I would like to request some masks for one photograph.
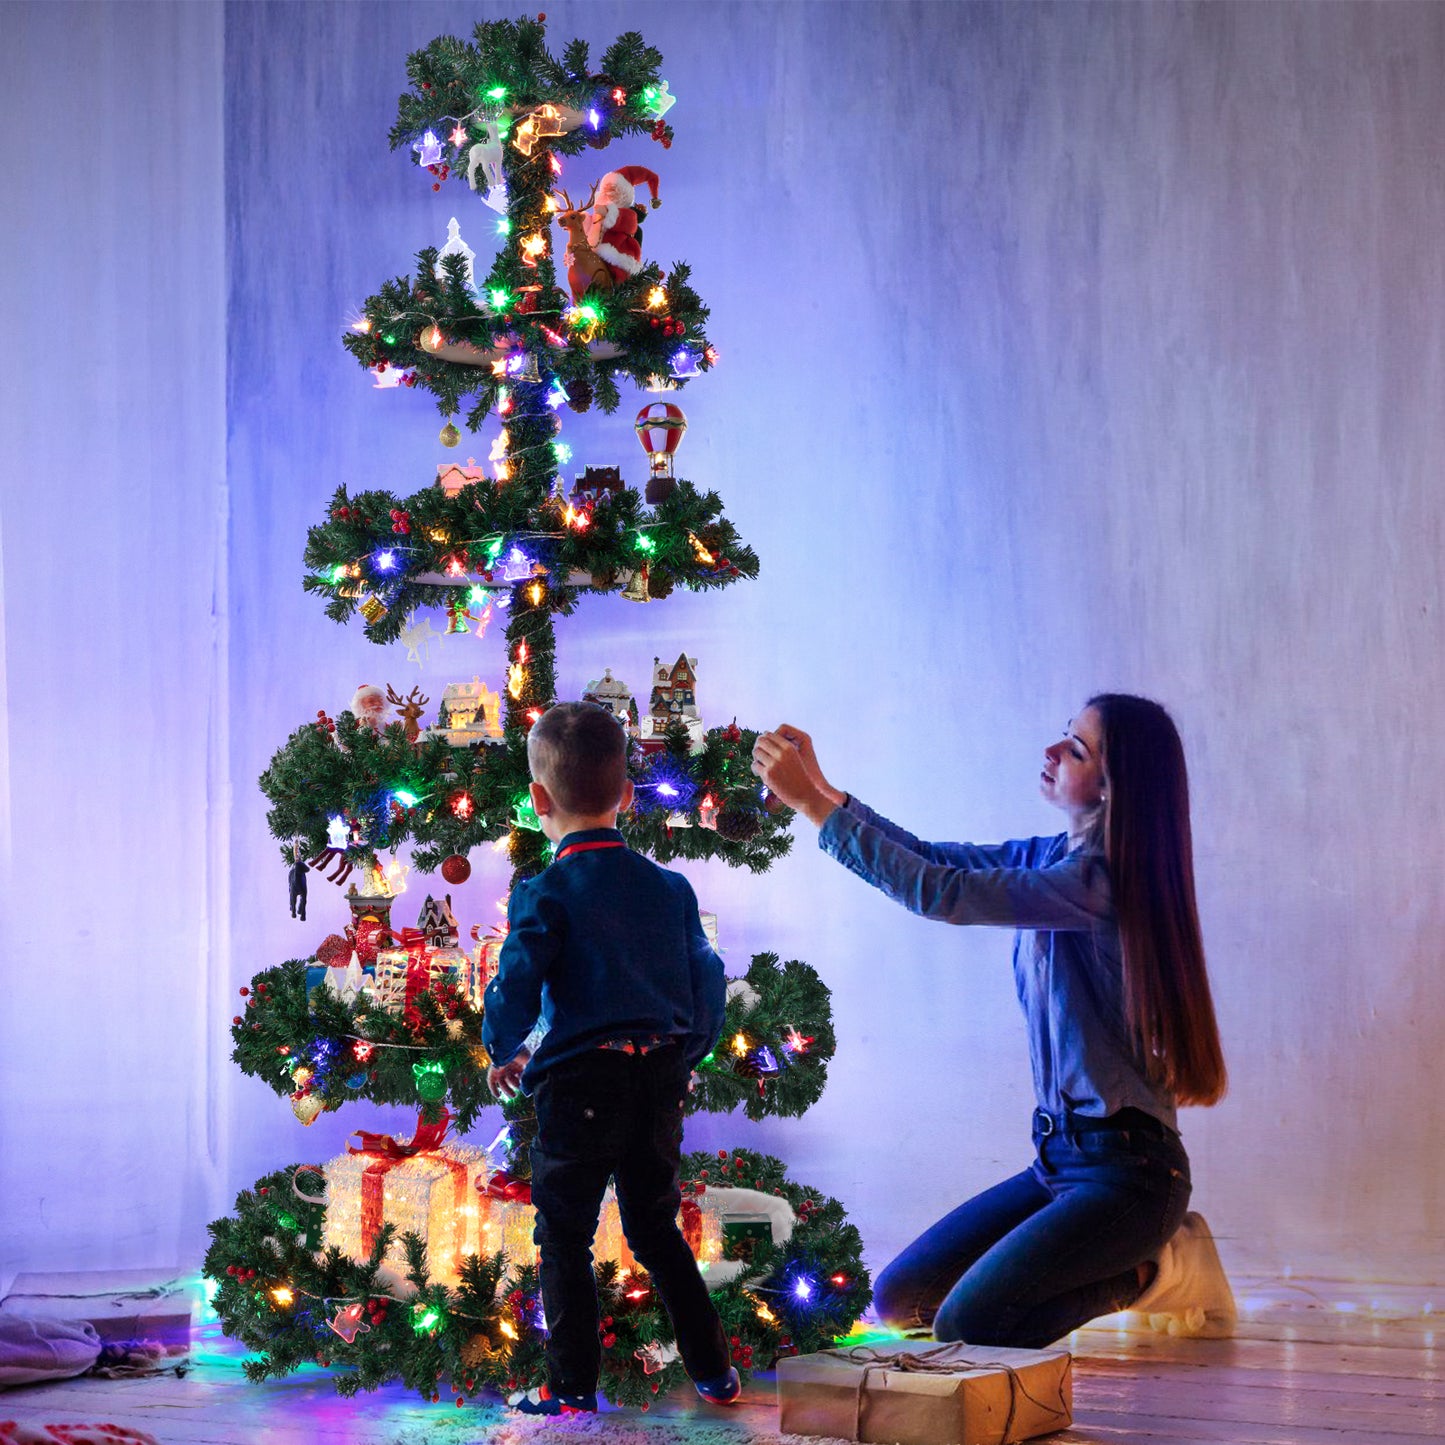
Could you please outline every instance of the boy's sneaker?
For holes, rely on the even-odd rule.
[[[735,1403],[740,1397],[742,1388],[739,1373],[735,1367],[730,1367],[726,1374],[712,1379],[695,1381],[695,1387],[700,1397],[714,1404],[727,1405]]]
[[[595,1391],[585,1394],[554,1394],[546,1384],[523,1392],[514,1393],[505,1398],[509,1407],[521,1414],[540,1416],[554,1416],[576,1413],[594,1413],[598,1410]]]

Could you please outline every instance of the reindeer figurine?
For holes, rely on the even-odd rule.
[[[396,707],[403,721],[406,740],[414,744],[418,742],[420,734],[418,721],[425,705],[430,701],[429,697],[419,696],[419,686],[413,688],[406,698],[398,696],[389,683],[387,689],[387,701]]]
[[[615,283],[612,273],[606,262],[599,256],[585,236],[584,226],[587,215],[594,202],[597,187],[594,183],[586,202],[580,207],[574,205],[567,192],[553,193],[553,200],[560,206],[555,219],[569,237],[564,256],[569,287],[574,304],[579,302],[589,289],[609,292]]]

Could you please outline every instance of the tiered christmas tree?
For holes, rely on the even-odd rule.
[[[475,926],[469,951],[446,898],[427,896],[414,928],[396,919],[406,843],[413,868],[462,884],[482,844],[506,845],[515,882],[547,866],[547,844],[527,806],[526,732],[556,698],[554,618],[572,614],[586,594],[618,591],[640,602],[756,576],[758,561],[723,515],[720,498],[672,476],[672,456],[685,419],[673,401],[650,401],[635,423],[652,462],[645,495],[623,484],[616,468],[584,467],[569,489],[558,472],[572,457],[560,437],[563,412],[620,406],[619,381],[670,395],[716,362],[686,266],[641,261],[642,187],[656,196],[656,173],[634,163],[606,171],[590,154],[626,137],[671,145],[671,96],[656,53],[635,32],[620,36],[593,70],[581,40],[552,58],[540,19],[478,25],[470,43],[443,36],[412,56],[391,144],[414,153],[433,189],[452,181],[490,205],[499,252],[484,278],[456,223],[444,248],[421,252],[415,278],[389,281],[367,303],[345,344],[381,384],[431,390],[448,420],[440,440],[457,445],[456,415],[474,432],[495,414],[501,423],[491,468],[444,463],[434,483],[409,496],[340,490],[306,544],[307,586],[339,622],[359,613],[370,640],[418,648],[435,634],[418,612],[443,608],[452,632],[505,616],[506,659],[495,689],[479,678],[448,685],[424,728],[425,696],[366,687],[334,721],[323,710],[289,737],[261,779],[298,898],[308,875],[346,886],[351,922],[319,943],[315,955],[258,973],[233,1024],[236,1063],[286,1096],[303,1124],[354,1099],[420,1107],[413,1140],[366,1134],[339,1160],[278,1170],[238,1196],[236,1215],[214,1222],[206,1266],[224,1329],[259,1353],[246,1367],[257,1381],[311,1361],[332,1367],[343,1394],[399,1377],[433,1400],[540,1383],[542,1318],[531,1234],[525,1100],[480,1129],[487,1148],[446,1140],[449,1127],[466,1134],[489,1107],[479,1005],[502,938]],[[686,1157],[683,1225],[709,1277],[741,1367],[767,1367],[783,1352],[816,1348],[849,1329],[870,1297],[857,1234],[837,1202],[788,1180],[779,1161],[743,1149]],[[660,860],[714,858],[760,871],[788,849],[787,814],[766,808],[748,764],[755,734],[737,726],[702,728],[693,659],[657,665],[645,706],[605,670],[588,691],[629,729],[637,803],[621,824],[631,846]],[[698,1073],[691,1108],[761,1117],[799,1115],[820,1095],[834,1044],[827,991],[809,966],[763,953],[731,987],[723,1038]],[[595,1249],[604,1320],[602,1389],[614,1402],[644,1404],[682,1379],[665,1313],[627,1249],[610,1206]],[[578,204],[561,185],[568,159],[580,175]],[[566,290],[553,262],[559,234],[565,245]]]

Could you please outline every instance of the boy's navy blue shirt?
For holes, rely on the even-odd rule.
[[[501,952],[498,973],[484,993],[483,1043],[496,1064],[512,1059],[541,1017],[548,1031],[523,1073],[527,1092],[551,1066],[615,1038],[675,1036],[691,1068],[713,1048],[722,1024],[725,1001],[724,967],[703,933],[696,897],[688,881],[629,850],[615,828],[576,831],[561,839],[554,861],[540,874],[515,886],[509,900],[509,931]]]

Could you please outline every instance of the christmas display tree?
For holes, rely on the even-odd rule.
[[[334,720],[322,709],[290,735],[260,780],[291,877],[292,911],[305,919],[309,880],[350,912],[306,957],[264,970],[247,983],[233,1029],[235,1062],[289,1100],[302,1124],[357,1100],[419,1108],[411,1140],[364,1132],[341,1158],[278,1169],[238,1196],[235,1215],[213,1222],[206,1264],[223,1328],[256,1352],[246,1369],[258,1381],[312,1362],[331,1367],[343,1394],[399,1378],[434,1401],[541,1383],[543,1329],[526,1164],[531,1118],[525,1099],[500,1107],[487,1091],[480,1006],[505,930],[458,924],[449,891],[504,846],[514,883],[547,867],[549,847],[528,805],[527,731],[556,699],[556,621],[603,592],[648,602],[756,577],[759,562],[724,515],[720,497],[672,474],[685,417],[673,397],[718,361],[687,266],[643,260],[642,222],[658,198],[659,174],[629,154],[611,169],[591,154],[617,141],[670,148],[672,98],[656,52],[635,32],[618,37],[593,69],[582,40],[551,56],[541,18],[478,24],[469,42],[442,36],[411,56],[390,144],[414,157],[432,191],[453,184],[492,231],[497,254],[486,272],[454,220],[445,243],[369,298],[344,343],[380,386],[429,390],[438,401],[447,448],[497,418],[488,464],[446,462],[413,494],[339,489],[307,540],[305,585],[340,623],[358,618],[372,642],[427,646],[433,610],[452,634],[504,624],[505,655],[495,679],[449,682],[435,700],[417,689],[363,687]],[[851,1327],[870,1297],[857,1234],[837,1202],[788,1179],[780,1161],[742,1148],[685,1156],[682,1225],[714,1293],[740,1369],[768,1368],[781,1353],[822,1347]],[[627,728],[636,803],[618,822],[630,846],[660,861],[709,858],[761,872],[788,849],[788,813],[768,807],[749,768],[754,733],[737,725],[703,726],[695,658],[657,659],[644,696],[602,667],[586,693]],[[820,1096],[834,1045],[828,992],[809,965],[760,953],[730,986],[723,1036],[697,1073],[689,1110],[796,1117]],[[603,1392],[615,1402],[645,1405],[683,1379],[667,1318],[607,1204],[594,1251],[603,1321]],[[618,410],[625,382],[645,392],[634,426],[649,459],[644,490],[625,485],[618,468],[575,463],[561,433],[567,412]],[[440,870],[444,882],[424,894],[416,875]],[[419,910],[414,926],[396,916],[409,900]]]

